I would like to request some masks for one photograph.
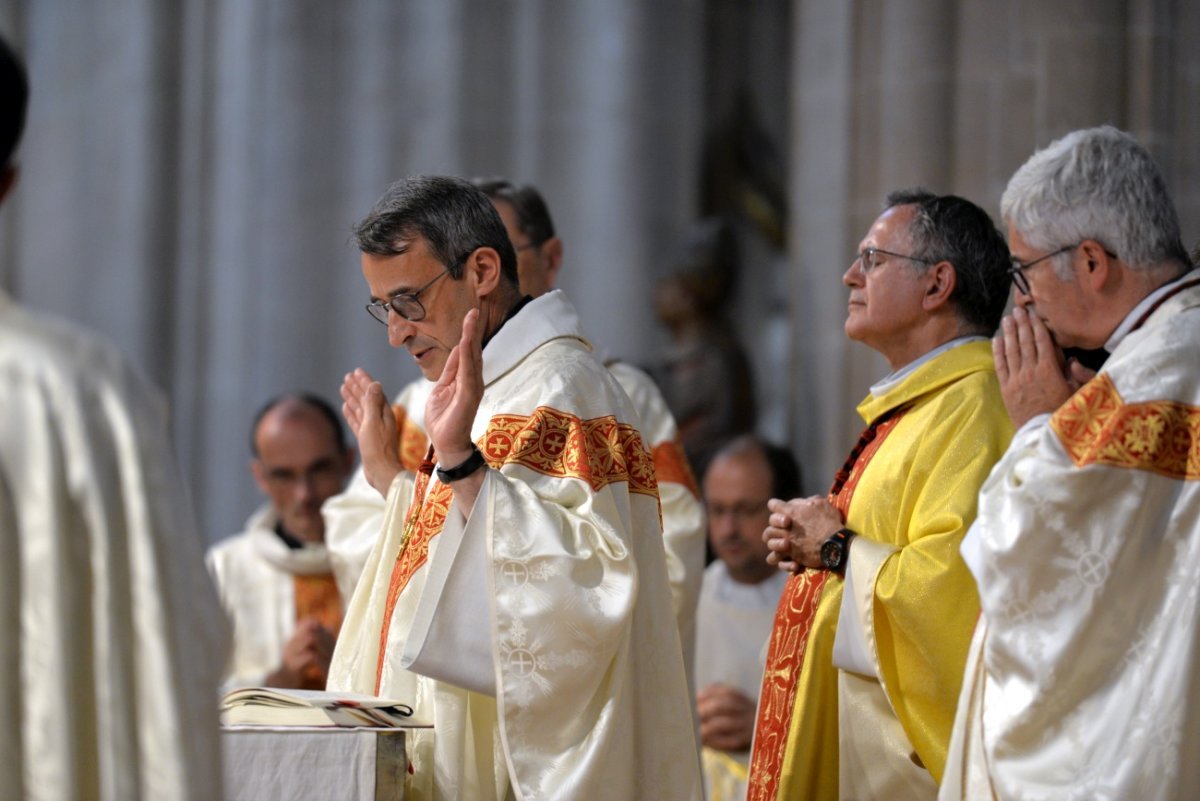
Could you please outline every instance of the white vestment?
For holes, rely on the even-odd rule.
[[[0,295],[0,553],[0,635],[6,652],[0,667],[5,723],[0,734],[0,766],[5,798],[48,799],[82,798],[121,801],[218,798],[222,796],[216,691],[227,648],[227,627],[203,564],[203,551],[168,443],[164,404],[111,346],[89,333],[26,311]]]
[[[706,523],[703,502],[678,437],[677,426],[659,389],[644,371],[618,360],[605,364],[633,403],[638,431],[654,456],[661,507],[663,538],[671,594],[690,687],[694,688],[692,673],[696,636],[696,608],[705,567]],[[333,567],[343,597],[350,598],[366,559],[381,530],[385,509],[384,498],[368,483],[360,465],[344,492],[327,500],[322,509]],[[410,383],[393,401],[402,429],[404,461],[419,461],[426,448],[416,448],[414,440],[424,437],[424,409],[434,383],[421,378]]]
[[[705,571],[697,612],[697,641],[694,672],[697,689],[702,690],[712,684],[722,684],[732,687],[756,703],[762,680],[766,647],[770,637],[780,596],[789,575],[778,570],[758,584],[746,584],[735,581],[730,575],[724,562],[716,559]],[[709,799],[744,799],[746,794],[745,782],[749,751],[725,752],[706,747],[701,754]]]
[[[225,676],[223,690],[262,685],[267,675],[280,666],[284,648],[295,632],[297,620],[295,593],[296,576],[315,576],[331,573],[328,551],[323,543],[304,543],[298,548],[290,548],[275,531],[279,517],[268,503],[256,511],[247,522],[246,530],[211,547],[206,556],[206,561],[224,608],[233,625],[233,650]]]
[[[1103,369],[1047,420],[1023,427],[981,491],[978,517],[961,550],[978,583],[982,609],[967,665],[940,799],[1190,799],[1200,797],[1200,417],[1200,285],[1171,295],[1141,326],[1119,339]]]
[[[414,736],[412,794],[415,799],[498,799],[623,798],[696,799],[700,791],[696,740],[665,565],[652,458],[633,424],[633,406],[581,337],[575,310],[557,290],[532,301],[498,331],[483,351],[484,394],[472,433],[491,465],[473,509],[460,510],[450,488],[433,477],[423,498],[414,498],[414,474],[402,472],[389,490],[384,525],[349,607],[331,667],[329,687],[413,700],[417,716],[433,721],[433,733]],[[422,504],[410,520],[410,503]]]

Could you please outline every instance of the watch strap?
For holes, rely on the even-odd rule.
[[[841,575],[844,574],[847,561],[850,542],[857,534],[853,530],[843,527],[833,533],[822,547],[822,560],[826,568]],[[835,558],[829,559],[825,558],[828,553]]]
[[[476,445],[472,444],[472,452],[463,462],[453,468],[443,468],[439,466],[437,470],[438,477],[441,482],[446,484],[463,479],[471,475],[486,464],[483,454]]]

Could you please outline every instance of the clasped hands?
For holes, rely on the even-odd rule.
[[[770,513],[768,524],[762,536],[770,551],[766,558],[768,563],[776,566],[781,570],[800,573],[807,568],[823,568],[820,556],[821,548],[825,541],[844,525],[841,514],[824,495],[791,500],[772,499],[767,502]]]
[[[451,351],[442,372],[426,404],[424,426],[441,465],[452,467],[464,462],[472,453],[471,429],[483,394],[482,361],[482,336],[478,309],[472,309],[465,315],[460,341]],[[365,477],[370,485],[385,496],[397,474],[404,470],[399,455],[398,431],[395,416],[381,385],[365,370],[358,368],[345,376],[341,389],[343,415],[357,439]]]
[[[1036,314],[1018,305],[1003,321],[993,341],[993,354],[1002,397],[1014,426],[1018,428],[1037,415],[1054,412],[1081,386],[1096,374],[1073,359],[1067,361],[1043,320]]]

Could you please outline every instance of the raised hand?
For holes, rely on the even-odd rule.
[[[446,467],[454,467],[467,459],[472,451],[471,429],[483,394],[482,359],[482,335],[478,309],[472,309],[465,315],[460,341],[452,350],[426,405],[425,420],[426,428],[440,464]]]
[[[1002,396],[1011,419],[1018,428],[1030,419],[1040,414],[1053,412],[1072,395],[1088,372],[1079,365],[1069,371],[1061,350],[1042,320],[1019,305],[1002,322],[1001,329],[993,340],[993,353]]]
[[[349,427],[357,439],[365,477],[370,485],[385,496],[396,475],[403,470],[399,455],[398,432],[394,414],[382,388],[366,371],[359,368],[345,376],[340,391],[343,400],[342,411]]]

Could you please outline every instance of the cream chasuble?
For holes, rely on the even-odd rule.
[[[279,519],[268,504],[257,510],[247,522],[245,531],[218,543],[208,550],[206,561],[226,613],[233,623],[234,645],[222,689],[262,685],[266,676],[280,666],[284,647],[294,634],[298,619],[311,616],[336,635],[341,622],[343,604],[335,591],[330,598],[306,601],[306,596],[321,594],[323,580],[332,575],[327,548],[322,543],[305,543],[301,548],[291,548],[274,532]],[[309,689],[324,689],[323,679],[318,686]]]
[[[1100,373],[1061,407],[1045,424],[1032,421],[1021,430],[981,491],[979,517],[962,549],[978,583],[982,613],[965,676],[942,799],[1135,799],[1139,801],[1200,798],[1200,461],[1200,286],[1170,296],[1141,327],[1119,340]]]
[[[228,629],[203,564],[203,550],[168,442],[165,407],[158,395],[105,341],[40,314],[29,314],[0,294],[0,552],[0,617],[5,653],[0,668],[5,723],[0,732],[0,766],[5,798],[145,801],[217,799],[222,796],[216,692],[228,645]]]
[[[812,570],[790,579],[781,604],[766,669],[751,767],[750,799],[933,798],[942,770],[968,642],[979,608],[972,581],[957,549],[974,515],[978,489],[1011,438],[1012,429],[999,394],[989,341],[966,341],[937,354],[879,395],[868,396],[858,408],[864,420],[879,427],[854,460],[835,502],[858,537],[853,543],[847,579]]]
[[[699,489],[679,440],[677,426],[658,388],[646,373],[621,361],[609,361],[606,366],[633,403],[638,431],[651,451],[659,491],[664,547],[672,600],[690,686],[695,645],[696,609],[705,565],[706,521]],[[344,492],[329,499],[321,509],[326,522],[326,539],[343,597],[350,597],[382,525],[385,509],[384,499],[368,484],[360,467]],[[416,471],[429,444],[424,429],[424,408],[434,383],[421,378],[409,384],[396,398],[392,406],[398,423],[401,460],[407,470]]]
[[[331,669],[330,686],[409,699],[435,729],[413,738],[413,799],[504,799],[615,798],[697,799],[700,791],[697,750],[665,562],[653,465],[636,427],[630,401],[580,337],[575,312],[560,291],[532,300],[484,348],[485,391],[473,434],[491,466],[472,510],[459,510],[450,488],[427,474],[401,474],[389,491],[383,533],[370,555],[345,620]]]

